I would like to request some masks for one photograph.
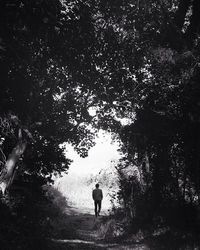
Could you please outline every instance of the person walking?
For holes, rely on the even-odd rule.
[[[103,197],[103,193],[101,189],[100,190],[99,185],[98,183],[94,186],[96,187],[92,192],[92,196],[94,201],[95,211],[95,215],[96,217],[99,216],[101,209],[101,205]]]

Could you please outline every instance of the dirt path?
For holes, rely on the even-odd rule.
[[[92,211],[82,211],[72,207],[68,207],[66,211],[66,226],[71,234],[66,236],[66,238],[62,236],[62,238],[57,237],[51,240],[52,244],[51,245],[51,249],[57,249],[61,250],[68,249],[77,249],[81,250],[88,249],[107,249],[113,250],[111,249],[120,250],[126,249],[139,250],[145,250],[150,249],[146,246],[142,245],[128,245],[113,243],[109,243],[104,240],[100,230],[99,229],[99,225],[101,225],[105,219],[105,215],[95,218]]]

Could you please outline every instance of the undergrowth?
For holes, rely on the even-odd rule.
[[[35,188],[26,185],[22,188],[13,188],[6,197],[2,197],[0,203],[0,216],[1,220],[0,227],[0,250],[32,250],[39,249],[43,250],[56,249],[51,247],[51,239],[56,238],[73,238],[75,234],[71,228],[67,226],[67,217],[64,212],[67,205],[66,200],[57,190],[50,186]]]

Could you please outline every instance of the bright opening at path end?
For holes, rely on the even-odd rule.
[[[115,167],[120,157],[120,153],[118,151],[119,147],[119,143],[116,141],[112,141],[111,134],[100,130],[96,139],[96,145],[92,148],[90,150],[87,158],[81,158],[73,149],[72,145],[66,145],[66,157],[73,160],[67,175],[66,173],[63,177],[56,180],[55,185],[67,199],[70,204],[77,207],[93,208],[93,202],[91,194],[94,187],[97,182],[98,182],[103,190],[104,196],[102,207],[105,209],[110,209],[111,205],[110,198],[111,200],[110,194],[117,191],[118,187]]]

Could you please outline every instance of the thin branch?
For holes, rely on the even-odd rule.
[[[1,148],[0,149],[1,155],[3,159],[4,162],[2,163],[5,164],[6,162],[6,157]]]

